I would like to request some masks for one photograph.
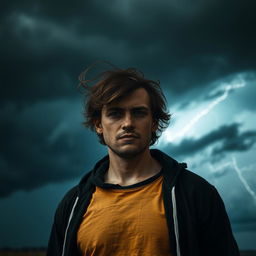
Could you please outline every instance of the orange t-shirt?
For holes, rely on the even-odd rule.
[[[162,187],[163,177],[158,175],[149,183],[145,185],[145,181],[134,185],[117,189],[105,189],[97,187],[93,195],[89,206],[84,216],[77,235],[77,242],[83,256],[103,255],[118,256],[136,255],[145,256],[156,256],[160,255],[171,256],[169,245],[169,238],[162,196]]]

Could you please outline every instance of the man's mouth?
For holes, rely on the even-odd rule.
[[[138,138],[140,137],[136,134],[133,134],[129,133],[127,134],[126,134],[118,136],[118,139],[129,139]]]

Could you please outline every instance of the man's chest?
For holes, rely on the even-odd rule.
[[[164,207],[162,196],[162,183],[160,178],[153,183],[141,188],[125,190],[105,190],[97,187],[90,204],[84,216],[78,232],[78,245],[84,254],[82,255],[129,255],[129,251],[133,255],[156,255],[152,252],[157,251],[158,256],[161,249],[164,253],[168,253],[169,249],[169,240]]]

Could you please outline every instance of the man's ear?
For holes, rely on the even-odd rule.
[[[100,134],[104,133],[103,132],[101,121],[102,120],[98,119],[94,121],[94,124],[96,133]]]

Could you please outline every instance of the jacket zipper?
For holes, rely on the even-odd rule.
[[[176,242],[176,246],[177,256],[181,256],[180,250],[179,237],[179,230],[178,226],[177,209],[176,203],[175,190],[175,185],[172,189],[171,193],[172,195],[173,212],[174,227]]]
[[[65,250],[66,244],[67,235],[71,220],[72,220],[73,214],[78,201],[79,197],[77,196],[72,208],[69,218],[67,226],[65,231],[64,242],[63,241],[62,256],[66,255],[65,254]]]

